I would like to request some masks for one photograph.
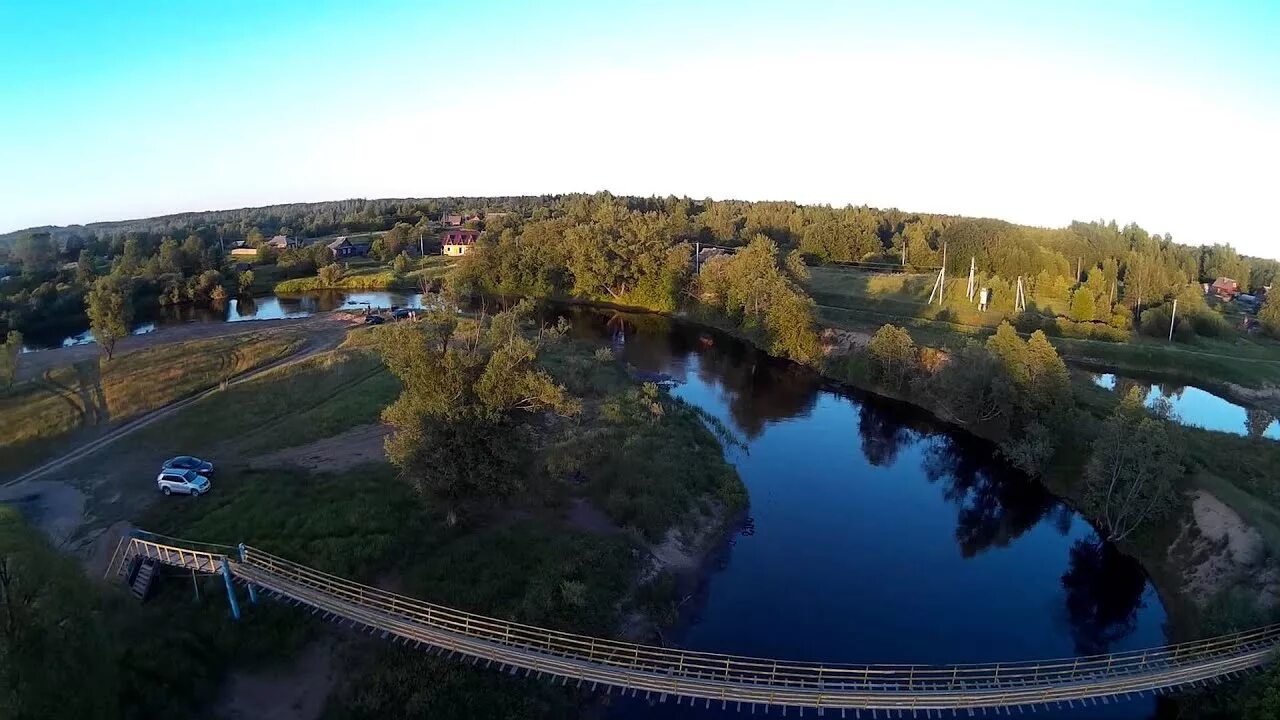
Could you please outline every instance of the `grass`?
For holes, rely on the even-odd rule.
[[[139,432],[134,446],[209,447],[211,438],[221,442],[231,440],[239,452],[251,455],[300,445],[337,434],[353,427],[378,422],[382,409],[392,402],[399,393],[399,381],[386,370],[377,354],[373,350],[343,347],[279,369],[211,396],[177,414]]]
[[[80,429],[99,430],[145,413],[291,354],[302,344],[301,335],[273,331],[155,346],[121,354],[109,361],[95,359],[56,369],[39,378],[18,384],[0,396],[0,469],[14,470],[49,451],[58,439]]]
[[[609,353],[594,354],[594,346],[584,342],[566,342],[545,351],[540,361],[556,379],[585,400],[583,416],[555,436],[544,463],[552,477],[573,478],[576,493],[586,496],[619,527],[632,528],[649,541],[660,541],[670,527],[692,528],[704,525],[715,501],[731,512],[747,506],[746,492],[735,472],[725,461],[719,440],[695,409],[650,385],[637,388]]]

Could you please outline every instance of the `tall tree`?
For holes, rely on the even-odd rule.
[[[460,329],[456,315],[448,309],[429,313],[422,323],[385,327],[378,336],[378,347],[388,368],[400,379],[403,389],[399,399],[385,410],[382,418],[396,430],[386,441],[388,456],[420,494],[447,502],[451,511],[459,505],[500,499],[518,490],[523,482],[524,434],[519,415],[545,411],[576,416],[581,405],[535,364],[540,343],[556,337],[558,333],[533,332],[528,322],[533,306],[526,301],[517,307]]]
[[[1167,401],[1158,400],[1149,414],[1137,389],[1129,393],[1105,422],[1095,443],[1085,472],[1086,500],[1094,507],[1107,540],[1119,542],[1149,522],[1157,520],[1171,512],[1176,502],[1175,483],[1184,473],[1179,446],[1170,435],[1169,422],[1171,408]]]
[[[13,255],[22,264],[24,276],[36,276],[50,272],[55,268],[58,255],[58,249],[56,241],[47,233],[31,233],[19,237],[14,244]]]
[[[109,361],[112,357],[115,345],[118,340],[128,335],[134,312],[132,297],[132,282],[130,278],[114,273],[98,279],[85,299],[87,312],[90,322],[90,328],[96,340],[106,354]]]

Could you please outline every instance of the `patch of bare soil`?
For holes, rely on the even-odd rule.
[[[277,451],[258,457],[250,462],[250,467],[257,468],[285,465],[295,466],[311,470],[340,471],[363,464],[386,461],[384,441],[392,430],[387,426],[378,424],[357,427],[335,436],[304,445]]]
[[[322,715],[328,697],[336,683],[337,675],[334,659],[334,641],[329,637],[310,644],[286,667],[263,672],[236,672],[226,683],[222,696],[215,708],[214,716],[228,720],[252,719],[257,720],[314,720]]]
[[[863,348],[870,342],[870,335],[866,333],[833,328],[823,328],[820,337],[821,347],[824,355],[846,354]]]
[[[1171,556],[1176,552],[1183,552],[1189,559],[1183,572],[1184,592],[1202,607],[1222,590],[1234,585],[1243,585],[1257,594],[1259,606],[1274,605],[1280,597],[1280,577],[1268,561],[1263,536],[1231,508],[1206,491],[1190,493],[1193,521],[1170,550]]]
[[[55,546],[66,547],[85,518],[86,494],[66,483],[57,481],[31,481],[0,488],[0,503],[13,505],[31,525],[38,528],[49,537]]]

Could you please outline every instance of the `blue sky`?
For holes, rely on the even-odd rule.
[[[850,203],[991,216],[1047,226],[1096,217],[1133,221],[1186,242],[1229,242],[1254,254],[1280,257],[1280,233],[1267,223],[1280,181],[1280,3],[759,3],[275,2],[0,2],[0,230],[228,207],[359,197],[595,191]]]

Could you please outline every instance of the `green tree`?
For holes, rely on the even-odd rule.
[[[887,323],[879,329],[868,342],[867,350],[876,379],[896,387],[902,387],[908,381],[916,366],[916,347],[914,341],[905,329]]]
[[[337,263],[331,263],[319,269],[318,276],[322,287],[329,288],[337,287],[343,275],[343,267]]]
[[[117,259],[111,272],[126,278],[132,278],[138,276],[142,269],[145,261],[138,238],[130,236],[125,240],[121,254]]]
[[[81,285],[86,287],[92,284],[95,277],[95,269],[92,255],[87,248],[79,251],[76,272],[76,282]]]
[[[182,273],[186,264],[184,255],[177,242],[170,237],[166,237],[161,242],[158,253],[159,259],[159,272],[165,274]]]
[[[557,333],[539,332],[534,340],[527,319],[533,307],[527,301],[486,321],[470,322],[461,330],[455,313],[446,309],[427,314],[422,323],[387,326],[378,334],[378,348],[389,369],[400,379],[403,389],[399,399],[385,410],[382,418],[396,430],[386,441],[387,455],[420,494],[446,502],[451,510],[462,504],[498,500],[519,490],[524,481],[527,429],[518,421],[521,414],[550,411],[563,415],[577,415],[582,405],[535,365],[539,344],[555,337]]]
[[[1149,522],[1160,519],[1172,511],[1176,503],[1175,484],[1184,473],[1179,446],[1170,434],[1171,409],[1167,401],[1157,401],[1149,414],[1143,403],[1142,394],[1135,389],[1129,393],[1106,421],[1093,445],[1091,457],[1085,469],[1086,500],[1094,509],[1108,541],[1119,542]]]
[[[749,334],[760,338],[771,353],[802,361],[816,360],[821,354],[814,319],[814,303],[791,276],[795,263],[787,261],[773,241],[762,235],[757,235],[747,247],[731,257],[715,257],[705,265],[697,280],[696,295],[707,305],[725,315]]]
[[[113,273],[97,280],[85,299],[87,313],[90,323],[90,328],[96,340],[106,354],[109,361],[112,357],[115,345],[118,340],[128,335],[134,312],[132,297],[132,278]]]
[[[247,270],[239,273],[238,286],[240,295],[244,296],[251,295],[255,277],[253,270]]]
[[[4,344],[0,348],[0,381],[6,388],[11,387],[17,376],[23,341],[23,335],[18,330],[10,330],[7,334]]]
[[[1077,322],[1090,322],[1094,320],[1097,312],[1093,294],[1087,286],[1079,286],[1072,295],[1070,306],[1070,313],[1071,319]]]
[[[1257,316],[1259,321],[1267,332],[1274,337],[1280,338],[1280,290],[1268,293],[1263,305]]]
[[[396,277],[403,277],[409,270],[411,262],[407,254],[403,253],[397,254],[392,262],[392,271]]]
[[[57,262],[58,248],[56,241],[47,233],[30,233],[21,236],[14,242],[13,255],[22,265],[23,274],[30,277],[48,273],[54,270]]]

